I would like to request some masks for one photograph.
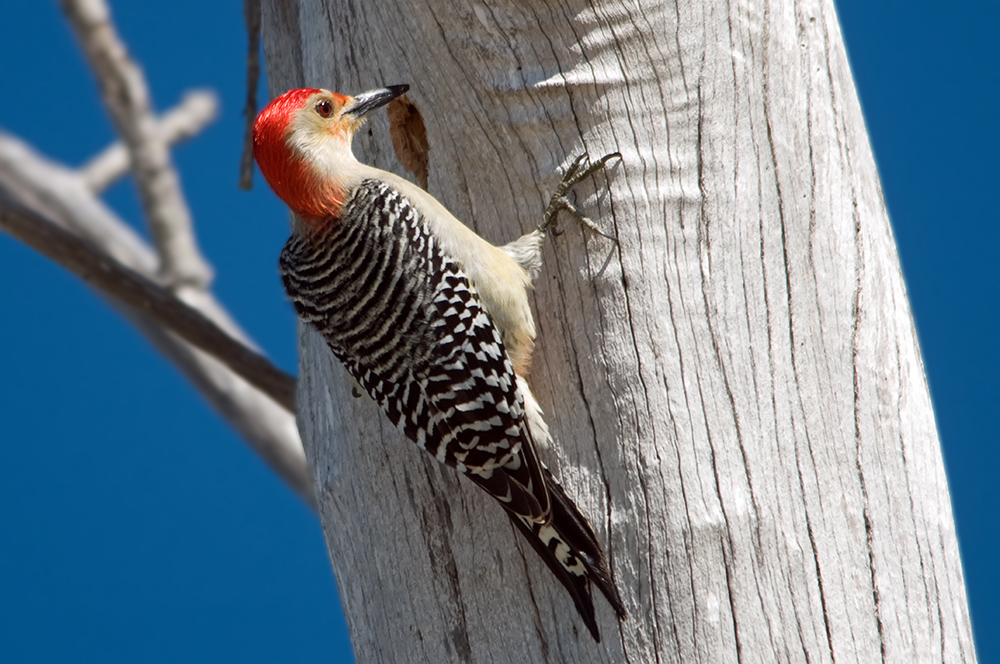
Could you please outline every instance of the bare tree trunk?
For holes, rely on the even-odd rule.
[[[929,396],[891,232],[835,14],[831,2],[577,2],[410,3],[304,0],[263,3],[264,42],[272,93],[306,84],[352,93],[406,81],[426,123],[430,147],[430,191],[483,236],[501,244],[534,227],[566,163],[579,153],[623,152],[623,163],[585,206],[619,244],[571,228],[548,245],[535,299],[540,337],[531,379],[559,445],[543,454],[604,540],[631,617],[618,627],[608,604],[596,600],[604,642],[596,645],[580,624],[567,595],[490,500],[402,439],[368,399],[353,399],[346,377],[316,334],[302,329],[299,425],[317,483],[320,512],[359,662],[975,661],[975,655],[949,497]],[[359,158],[397,172],[383,116],[360,138]]]

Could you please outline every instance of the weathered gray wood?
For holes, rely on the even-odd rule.
[[[302,0],[264,3],[264,41],[272,92],[307,84],[353,92],[406,81],[428,127],[431,192],[486,237],[500,244],[535,226],[562,168],[578,153],[622,152],[625,160],[586,208],[620,243],[616,246],[571,226],[549,244],[535,297],[540,338],[531,380],[559,445],[543,454],[605,540],[631,616],[619,629],[607,604],[597,599],[604,644],[588,637],[562,588],[512,530],[498,507],[401,438],[367,399],[352,399],[345,375],[313,332],[301,331],[300,427],[317,482],[321,516],[359,662],[770,662],[975,661],[950,502],[929,397],[893,240],[833,7],[829,1],[775,2],[528,2],[414,3]],[[384,117],[358,140],[362,159],[395,170]]]

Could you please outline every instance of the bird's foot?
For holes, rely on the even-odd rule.
[[[580,211],[572,201],[567,197],[567,193],[577,184],[605,167],[608,161],[615,158],[621,159],[620,152],[613,152],[593,162],[589,162],[589,156],[585,153],[581,155],[570,165],[556,189],[549,202],[538,230],[544,233],[551,229],[558,235],[557,217],[560,211],[567,211],[582,224],[597,234],[610,240],[615,240],[606,234],[590,219]]]

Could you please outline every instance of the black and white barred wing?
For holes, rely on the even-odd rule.
[[[422,218],[397,191],[375,180],[363,182],[337,218],[310,236],[293,235],[282,252],[280,269],[285,286],[302,320],[315,326],[353,377],[407,436],[442,462],[457,468],[515,512],[531,519],[541,519],[548,510],[548,494],[524,419],[523,399],[498,331],[484,308],[474,287],[457,263],[444,254]]]
[[[435,301],[440,314],[435,323],[439,328],[437,351],[425,380],[425,390],[443,447],[453,456],[456,467],[468,472],[470,479],[485,489],[513,512],[533,520],[542,520],[549,511],[547,486],[525,421],[524,400],[498,330],[482,306],[475,290],[463,273],[455,267],[441,282]]]

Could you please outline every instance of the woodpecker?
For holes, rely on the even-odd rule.
[[[560,210],[566,210],[593,226],[564,196],[568,189],[603,166],[615,153],[590,164],[584,155],[571,165],[537,229],[502,247],[492,245],[454,217],[432,196],[400,176],[360,163],[352,153],[352,137],[369,114],[405,92],[408,85],[381,88],[353,97],[319,89],[295,89],[278,96],[257,117],[254,129],[254,156],[269,185],[294,213],[293,231],[279,258],[281,278],[301,320],[315,327],[359,385],[406,436],[439,461],[456,469],[494,498],[568,591],[593,638],[600,642],[590,587],[596,585],[622,620],[626,611],[591,525],[538,457],[537,447],[551,444],[551,435],[526,380],[536,331],[526,292],[540,269],[543,239]]]

